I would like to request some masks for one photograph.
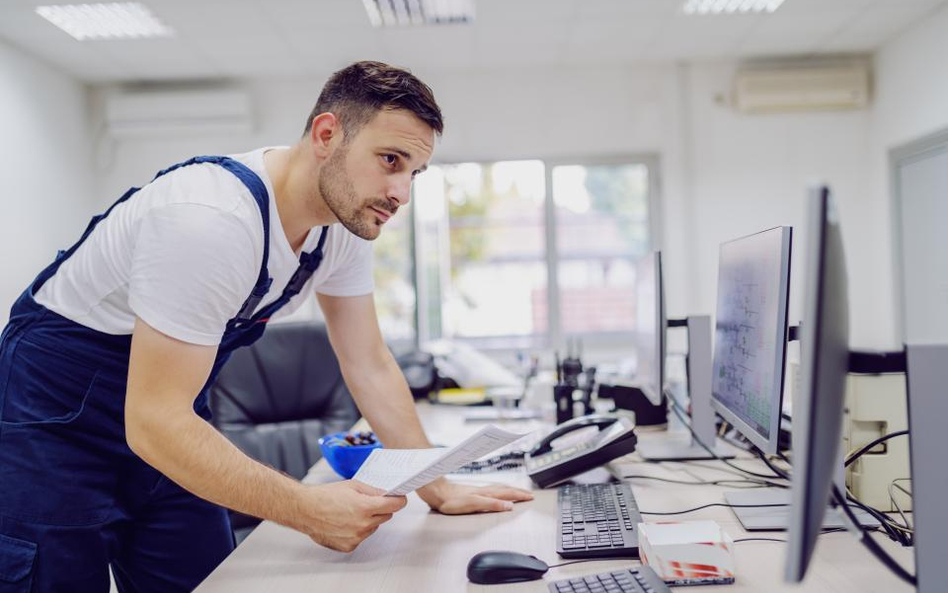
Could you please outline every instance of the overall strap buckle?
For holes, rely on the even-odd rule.
[[[323,257],[323,249],[327,236],[329,227],[325,225],[322,229],[316,248],[311,252],[302,252],[299,259],[300,264],[288,283],[284,291],[284,295],[288,300],[300,292],[303,288],[305,284],[321,264]]]
[[[234,319],[238,323],[251,321],[257,308],[263,299],[267,294],[273,282],[272,278],[268,277],[265,281],[255,286],[251,294],[247,299]]]

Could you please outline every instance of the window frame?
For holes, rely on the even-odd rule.
[[[460,337],[452,338],[483,350],[500,353],[526,350],[547,350],[563,346],[568,338],[581,338],[584,344],[595,347],[628,347],[630,332],[592,332],[564,335],[561,320],[558,268],[560,259],[557,249],[556,210],[553,194],[553,169],[559,166],[606,166],[645,165],[648,173],[648,225],[650,250],[660,249],[663,243],[662,237],[663,219],[660,174],[660,156],[655,153],[631,153],[596,156],[543,158],[539,157],[506,157],[498,159],[461,159],[433,163],[440,167],[474,163],[484,166],[500,162],[530,160],[542,162],[544,167],[544,189],[543,214],[545,255],[542,259],[547,271],[547,298],[548,330],[545,335],[516,335],[481,337]],[[410,238],[412,278],[415,291],[415,335],[416,347],[441,337],[428,336],[427,293],[427,282],[423,272],[425,267],[418,238],[420,222],[413,207],[411,213]]]

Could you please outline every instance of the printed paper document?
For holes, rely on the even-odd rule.
[[[490,425],[484,428],[454,447],[450,448],[408,449],[375,449],[361,466],[353,479],[384,490],[386,495],[405,495],[445,474],[455,470],[525,436]]]

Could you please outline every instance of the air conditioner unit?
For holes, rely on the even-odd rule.
[[[239,133],[252,131],[251,101],[247,92],[239,89],[195,89],[191,90],[153,90],[121,91],[108,95],[105,102],[105,118],[108,131],[113,137],[167,136],[172,135],[199,135],[221,133]]]
[[[811,110],[855,109],[868,106],[869,100],[869,69],[867,64],[835,67],[806,67],[771,69],[751,69],[739,71],[735,79],[735,104],[738,110],[748,112],[773,112]]]

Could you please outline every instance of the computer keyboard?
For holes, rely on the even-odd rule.
[[[551,593],[670,593],[670,589],[649,566],[638,566],[638,567],[555,581],[549,584],[548,589]]]
[[[641,518],[629,485],[625,483],[565,485],[558,489],[558,507],[557,553],[564,558],[588,558],[625,556],[638,557],[638,545],[636,527]]]

